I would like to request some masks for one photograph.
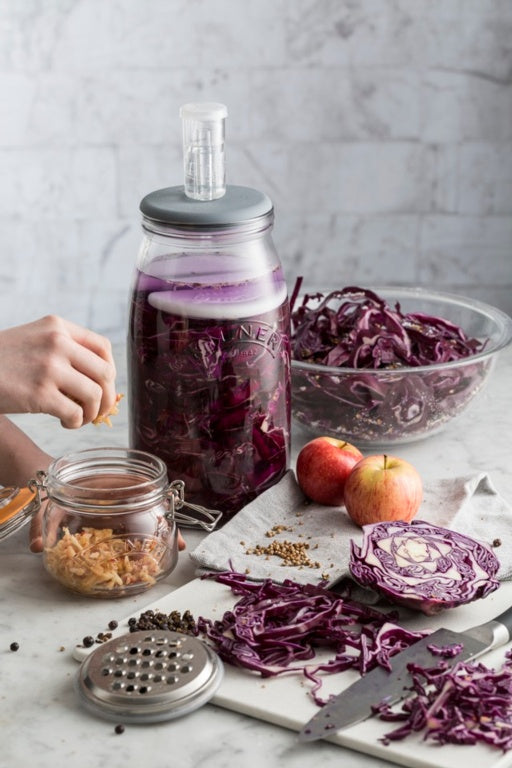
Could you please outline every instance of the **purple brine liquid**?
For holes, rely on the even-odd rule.
[[[184,480],[186,501],[222,510],[224,521],[281,478],[288,466],[290,433],[290,365],[289,306],[282,272],[278,268],[270,275],[244,282],[210,285],[168,281],[138,272],[132,297],[128,344],[130,420],[130,443],[132,447],[153,453],[166,463],[170,480]]]

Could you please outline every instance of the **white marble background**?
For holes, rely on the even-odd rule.
[[[0,0],[0,327],[26,321],[47,312],[57,312],[118,339],[124,338],[128,292],[139,239],[139,201],[147,191],[182,182],[180,104],[193,100],[216,100],[228,104],[228,182],[263,188],[273,199],[276,207],[275,239],[291,286],[297,274],[305,274],[308,285],[399,282],[431,285],[482,298],[512,313],[512,1],[503,0],[143,0]]]

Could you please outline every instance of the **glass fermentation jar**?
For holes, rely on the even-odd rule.
[[[143,235],[132,286],[127,349],[130,446],[159,456],[166,464],[170,479],[183,478],[190,501],[222,510],[224,522],[282,477],[288,467],[290,444],[290,322],[287,286],[272,236],[275,209],[268,195],[246,186],[224,185],[222,121],[227,111],[220,105],[205,104],[183,107],[186,184],[149,192],[140,203]]]
[[[183,477],[192,501],[221,509],[224,521],[281,478],[288,467],[290,431],[290,374],[289,307],[285,280],[271,239],[272,207],[268,199],[253,191],[242,192],[228,188],[227,197],[208,203],[195,203],[201,210],[192,212],[194,224],[179,223],[180,214],[190,208],[179,188],[143,200],[144,236],[132,293],[128,347],[130,446],[158,455],[166,464],[170,478]],[[199,222],[205,206],[212,206],[217,224]],[[248,221],[228,224],[228,219],[234,220],[236,212]],[[251,214],[246,209],[249,200],[255,204]],[[162,211],[155,207],[160,200]]]
[[[75,593],[95,598],[115,598],[144,592],[173,571],[178,560],[178,536],[177,523],[190,521],[188,517],[179,511],[183,506],[190,506],[184,499],[184,483],[180,480],[169,484],[165,465],[158,457],[137,450],[118,448],[100,448],[71,453],[54,461],[46,473],[40,472],[35,483],[39,492],[46,491],[47,501],[42,520],[43,560],[46,570],[62,585]],[[201,525],[209,531],[214,527],[219,513],[194,506],[195,520],[202,515]]]

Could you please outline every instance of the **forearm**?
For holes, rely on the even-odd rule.
[[[51,456],[39,448],[29,437],[4,415],[0,415],[0,485],[8,486],[12,485],[25,486],[34,475],[37,470],[46,470],[52,460]]]

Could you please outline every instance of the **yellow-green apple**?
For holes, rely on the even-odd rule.
[[[404,459],[384,454],[366,456],[354,466],[346,482],[344,498],[346,510],[353,521],[359,526],[384,521],[410,521],[416,514],[423,498],[423,489],[421,477],[415,467]]]
[[[363,457],[361,451],[353,445],[347,442],[327,436],[320,436],[305,444],[300,451],[297,458],[296,467],[297,482],[305,495],[311,500],[323,505],[338,506],[343,505],[345,483],[352,469]]]

